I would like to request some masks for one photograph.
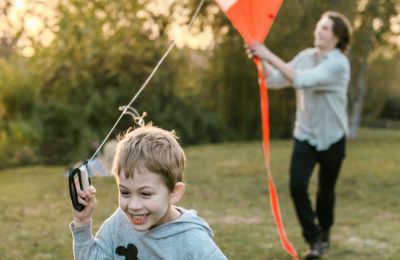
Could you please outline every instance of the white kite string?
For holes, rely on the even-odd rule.
[[[151,79],[162,63],[176,44],[173,40],[167,50],[158,62],[151,73],[145,81],[137,92],[130,101],[124,108],[119,117],[107,135],[99,146],[98,148],[89,160],[90,161],[94,159],[110,136],[122,118],[124,114],[126,114],[129,108],[144,89],[147,85]],[[201,0],[201,1],[197,7],[188,25],[188,29],[190,30],[203,4],[205,0]]]

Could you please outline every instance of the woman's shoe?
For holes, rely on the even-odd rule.
[[[310,244],[310,250],[305,257],[305,260],[310,260],[321,259],[319,258],[323,255],[324,251],[322,244],[322,240],[319,240],[314,243]]]

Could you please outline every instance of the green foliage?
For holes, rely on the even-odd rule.
[[[40,134],[41,137],[39,149],[41,155],[46,163],[65,163],[72,159],[83,158],[79,156],[85,156],[89,148],[93,149],[92,137],[90,130],[85,123],[84,118],[81,114],[81,110],[79,106],[70,106],[56,100],[53,100],[38,107],[36,113],[36,119],[42,123]]]
[[[221,115],[222,119],[228,130],[227,134],[229,139],[252,139],[260,136],[260,116],[258,103],[258,90],[255,67],[245,55],[245,51],[243,47],[243,40],[236,34],[230,35],[216,49],[207,73],[210,74],[211,82],[208,97],[214,97],[214,103],[212,108],[216,110]],[[235,63],[238,66],[230,66]]]
[[[37,161],[38,157],[36,153],[35,146],[39,137],[36,129],[32,129],[32,124],[22,119],[17,120],[15,119],[7,125],[7,129],[0,129],[0,163],[1,161],[0,168],[11,165],[24,164],[31,163]]]
[[[400,121],[400,96],[392,96],[394,97],[390,97],[386,100],[385,105],[382,112],[381,117],[383,118]]]
[[[381,91],[374,89],[377,82],[381,82],[378,77],[391,78],[392,70],[380,70],[382,64],[385,68],[384,62],[385,58],[380,55],[385,54],[393,57],[388,61],[392,66],[398,66],[393,56],[399,53],[395,46],[396,42],[388,40],[396,34],[391,29],[391,21],[399,14],[399,6],[396,0],[380,1],[366,1],[357,4],[358,8],[353,7],[350,14],[353,22],[354,32],[350,54],[352,65],[352,80],[350,87],[349,99],[351,103],[355,102],[359,97],[365,95],[366,90],[362,87],[368,85],[368,96],[369,101],[365,107],[367,116],[374,114],[375,119],[380,111],[383,101]],[[390,85],[392,80],[388,80],[382,85]],[[382,71],[378,76],[375,71]],[[371,111],[371,106],[376,108]],[[378,56],[378,59],[374,59],[374,57]]]
[[[32,70],[28,69],[30,64],[29,60],[11,56],[8,62],[4,59],[0,59],[0,163],[0,168],[10,165],[31,163],[36,161],[38,157],[36,153],[36,147],[39,137],[39,133],[33,122],[30,119],[34,113],[33,112],[36,100],[37,85],[36,76]]]
[[[400,114],[400,110],[396,104],[399,104],[398,98],[400,95],[400,91],[398,82],[400,82],[400,75],[398,72],[400,68],[399,57],[400,59],[399,53],[392,55],[377,55],[369,64],[368,83],[368,92],[366,95],[364,109],[364,116],[366,121],[371,123],[378,118],[383,118],[395,120],[400,120],[394,115]]]

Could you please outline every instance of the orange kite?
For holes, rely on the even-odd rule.
[[[247,44],[258,43],[262,43],[268,34],[282,3],[283,0],[215,0],[234,26],[244,39]],[[266,170],[268,175],[268,184],[271,207],[276,225],[280,238],[282,244],[284,248],[294,259],[298,259],[297,253],[287,238],[285,232],[280,212],[278,196],[276,190],[270,168],[269,147],[269,122],[268,99],[266,82],[261,63],[258,58],[253,58],[257,67],[260,95],[262,123],[263,135],[263,145]]]

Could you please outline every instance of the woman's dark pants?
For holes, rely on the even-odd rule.
[[[321,236],[321,230],[329,230],[334,222],[335,186],[340,170],[342,162],[345,156],[345,147],[346,141],[344,137],[342,139],[330,146],[329,150],[321,151],[317,151],[315,147],[311,145],[306,141],[295,140],[291,161],[290,172],[290,188],[291,194],[299,221],[302,227],[303,235],[307,242],[311,244],[319,240]],[[315,164],[319,164],[316,210],[314,212],[308,193],[308,186]]]

